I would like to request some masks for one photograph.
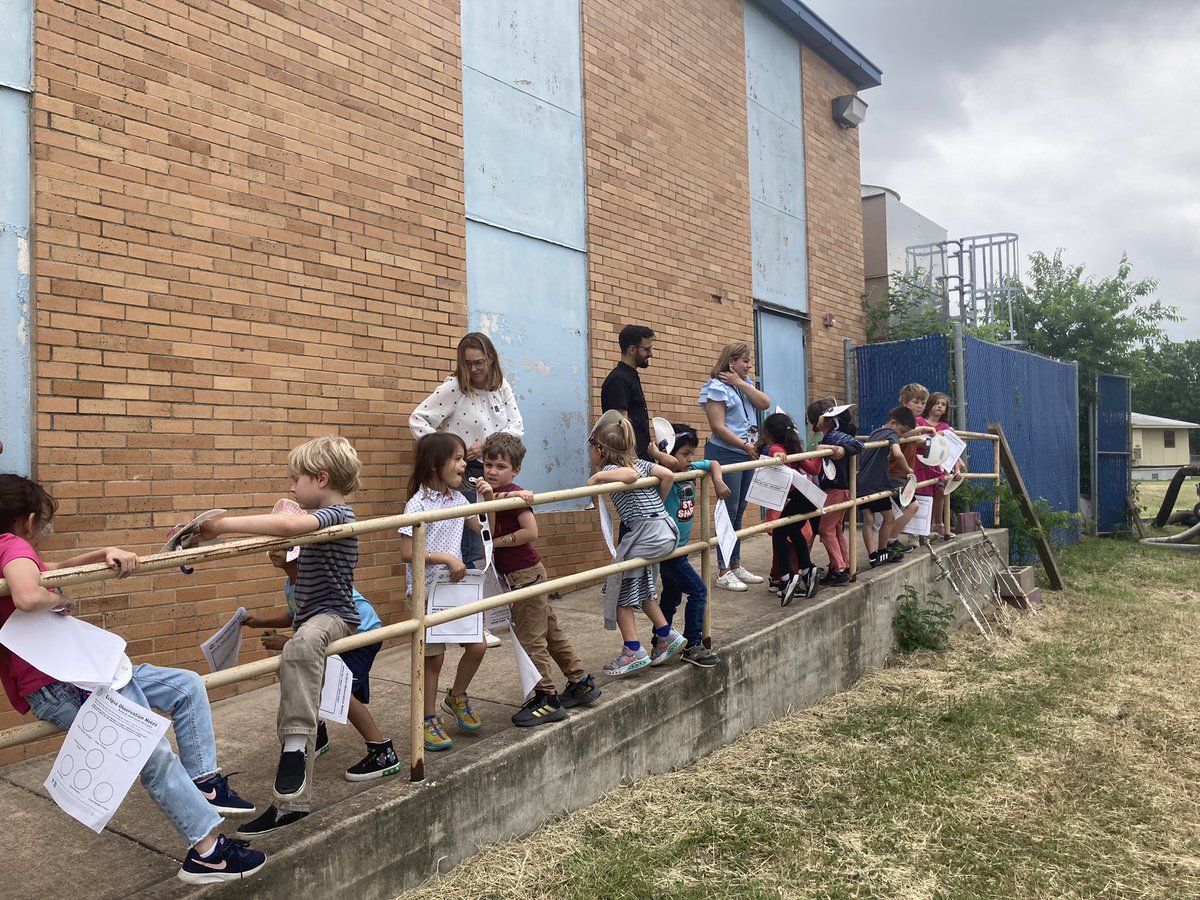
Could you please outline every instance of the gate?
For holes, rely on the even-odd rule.
[[[1131,467],[1130,431],[1131,391],[1130,379],[1127,375],[1095,375],[1094,382],[1095,400],[1091,407],[1091,467],[1093,475],[1091,482],[1091,496],[1097,534],[1109,534],[1128,523],[1127,499],[1130,491]]]

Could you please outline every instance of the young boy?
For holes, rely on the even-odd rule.
[[[367,753],[363,759],[345,771],[344,779],[354,782],[381,778],[400,771],[401,766],[390,739],[383,737],[367,706],[370,700],[369,674],[376,656],[382,648],[381,642],[338,654],[340,658],[350,670],[352,677],[348,719],[366,742]],[[287,561],[287,550],[273,550],[268,553],[271,564],[285,572],[284,594],[287,608],[278,612],[247,616],[243,623],[246,628],[292,628],[295,615],[295,586],[298,575],[298,560]],[[357,634],[382,628],[382,623],[371,604],[354,588],[353,599],[361,620]],[[239,838],[252,838],[278,829],[274,814],[261,816],[238,830]],[[279,653],[291,638],[284,634],[264,633],[260,639],[264,648]],[[314,751],[318,758],[330,749],[326,725],[322,720],[318,725]]]
[[[706,586],[686,557],[677,557],[660,563],[662,586],[660,608],[669,626],[685,592],[688,597],[684,613],[684,636],[687,642],[681,656],[684,661],[701,668],[710,668],[720,664],[719,656],[702,642],[707,595]],[[714,460],[693,461],[699,438],[693,428],[672,422],[675,435],[671,454],[676,462],[676,471],[696,470],[707,471],[718,500],[723,500],[730,495],[730,489],[723,480],[719,463]],[[675,520],[679,533],[678,546],[689,544],[695,513],[696,481],[675,481],[664,500],[667,513]]]
[[[281,749],[273,790],[276,804],[268,808],[262,819],[246,826],[260,835],[304,818],[311,809],[311,788],[319,705],[326,660],[325,649],[333,641],[353,634],[362,623],[353,599],[354,570],[358,559],[358,538],[354,536],[300,547],[295,590],[294,636],[284,644],[279,672],[280,694],[277,728]],[[360,462],[353,446],[343,437],[321,436],[292,449],[287,460],[294,498],[309,513],[298,515],[283,513],[218,517],[199,526],[202,539],[233,533],[288,537],[355,521],[354,512],[345,497],[359,487]],[[274,818],[274,828],[263,828]]]
[[[885,548],[893,555],[900,555],[912,549],[898,539],[904,529],[911,521],[919,510],[919,504],[914,501],[898,514],[892,509],[896,519],[891,531],[892,539]],[[899,404],[912,412],[915,420],[921,417],[929,396],[928,388],[918,383],[911,383],[903,386],[899,393]],[[918,441],[901,445],[906,468],[901,467],[894,457],[890,462],[887,472],[895,487],[902,486],[907,473],[913,472],[919,445]],[[921,419],[909,434],[933,433],[934,430]]]
[[[532,695],[512,719],[515,725],[528,727],[566,719],[565,709],[590,704],[600,697],[601,691],[590,674],[585,673],[582,662],[562,629],[546,596],[542,595],[512,604],[512,625],[515,636],[538,670],[541,678]],[[539,534],[532,508],[522,508],[495,513],[493,529],[494,566],[512,588],[526,587],[547,580],[547,573],[533,544]],[[519,473],[527,450],[520,439],[508,433],[496,433],[487,438],[483,444],[484,478],[493,489],[495,500],[512,493],[531,501],[533,495],[513,482]],[[550,659],[555,662],[568,681],[560,699],[550,676]]]
[[[140,774],[143,785],[190,847],[177,877],[194,885],[242,879],[258,871],[265,863],[266,856],[216,832],[223,815],[253,814],[256,808],[233,792],[218,766],[209,704],[202,680],[192,671],[141,664],[133,666],[131,678],[117,692],[142,707],[158,709],[171,716],[180,753],[177,757],[164,737],[152,752]],[[0,475],[0,577],[6,579],[11,595],[0,598],[0,626],[17,610],[30,613],[70,610],[61,593],[41,586],[41,573],[55,569],[104,562],[123,577],[135,570],[141,561],[134,553],[113,547],[88,552],[59,563],[44,563],[36,549],[44,529],[52,520],[58,504],[38,483],[12,473]],[[31,710],[38,718],[68,730],[88,696],[83,690],[42,672],[6,649],[0,652],[0,678],[13,708],[22,714]]]
[[[903,472],[908,473],[912,471],[905,458],[899,440],[916,427],[915,415],[908,409],[899,405],[890,411],[888,421],[869,436],[868,443],[887,440],[889,446],[865,449],[861,454],[857,480],[857,496],[864,496],[885,491],[894,492],[896,486],[889,477],[889,460]],[[862,506],[863,536],[871,568],[884,563],[900,561],[900,555],[891,553],[887,548],[896,533],[896,519],[893,513],[891,496],[876,499]],[[875,512],[883,516],[876,550],[873,523]]]

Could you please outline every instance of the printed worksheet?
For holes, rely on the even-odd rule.
[[[242,624],[248,616],[246,608],[239,608],[228,622],[201,644],[202,652],[212,672],[216,672],[236,665],[242,644]]]
[[[107,688],[94,692],[79,710],[44,785],[52,799],[67,813],[99,834],[117,810],[154,749],[169,727],[169,720]]]
[[[946,429],[939,433],[946,441],[949,445],[950,450],[949,454],[940,467],[948,473],[952,473],[956,464],[961,457],[966,448],[966,443],[960,438],[950,429]]]
[[[87,690],[109,687],[124,658],[126,641],[118,635],[106,631],[73,616],[49,612],[29,613],[15,609],[0,630],[0,642],[14,654],[48,675]]]
[[[470,569],[461,581],[450,582],[448,573],[441,572],[431,586],[428,601],[428,613],[433,614],[456,608],[483,599],[484,574]],[[456,643],[475,643],[483,640],[483,613],[478,613],[466,617],[426,628],[426,641],[431,642]]]
[[[914,515],[912,519],[905,527],[903,533],[919,536],[929,536],[932,518],[933,496],[918,495],[914,497],[914,501],[918,506],[918,510]]]
[[[342,724],[347,724],[353,677],[350,670],[340,656],[334,655],[327,659],[319,707],[319,717]]]
[[[731,559],[738,539],[730,518],[727,507],[723,501],[718,501],[715,506],[714,525],[722,558],[727,561]]]
[[[757,468],[746,496],[748,504],[756,504],[777,511],[782,510],[793,482],[791,468],[785,465]]]

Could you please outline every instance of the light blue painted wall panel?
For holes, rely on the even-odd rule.
[[[0,0],[0,84],[26,91],[32,88],[32,0]]]
[[[589,475],[585,444],[589,430],[586,254],[468,220],[467,227],[467,284],[470,326],[489,335],[497,347],[505,373],[515,391],[525,425],[528,454],[518,481],[525,487],[536,492],[584,485]],[[556,508],[585,508],[588,502],[582,501]]]
[[[29,474],[31,469],[31,325],[29,259],[29,162],[28,95],[0,87],[0,441],[5,445],[0,461],[0,470]]]
[[[748,98],[798,127],[802,127],[802,107],[800,49],[797,40],[765,13],[752,4],[746,3],[744,18]]]
[[[551,104],[578,115],[582,112],[579,4],[570,0],[468,0],[462,4],[463,67],[474,69]]]
[[[793,419],[801,433],[805,433],[805,416],[807,405],[805,335],[803,323],[796,318],[765,309],[758,309],[756,316],[756,326],[758,334],[758,374],[761,387],[771,400],[770,413],[779,405]]]
[[[803,220],[783,214],[759,202],[751,200],[752,283],[754,299],[804,313],[808,311],[806,236]]]
[[[792,125],[754,102],[748,103],[749,150],[749,164],[751,197],[795,218],[805,219],[804,158],[801,132]]]
[[[577,116],[467,68],[463,74],[466,201],[467,216],[583,250],[586,244],[582,120]]]

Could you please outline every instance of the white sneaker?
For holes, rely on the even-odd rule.
[[[746,584],[763,584],[764,578],[750,572],[743,567],[739,566],[732,571],[737,579]]]
[[[718,577],[716,581],[716,586],[731,591],[743,592],[748,590],[748,586],[738,578],[734,571],[732,570]]]
[[[486,629],[484,631],[484,638],[488,648],[495,648],[501,646],[501,640]]]

